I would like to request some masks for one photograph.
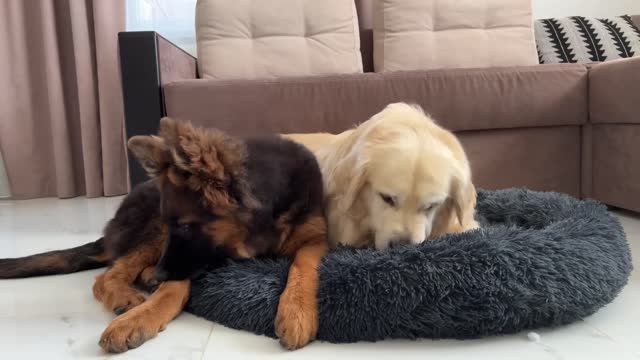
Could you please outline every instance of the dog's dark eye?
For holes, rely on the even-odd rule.
[[[382,200],[390,206],[394,207],[396,206],[396,202],[395,198],[391,196],[386,194],[381,193],[379,194]]]

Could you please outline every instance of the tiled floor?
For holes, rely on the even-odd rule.
[[[369,358],[384,359],[507,359],[511,360],[606,359],[611,360],[640,359],[640,271],[636,270],[628,286],[614,302],[586,320],[560,329],[539,331],[540,342],[529,341],[525,333],[519,335],[498,337],[474,341],[391,341],[343,345],[316,343],[296,352],[284,352],[276,341],[223,327],[186,314],[182,315],[157,337],[140,348],[115,357],[125,359],[221,359],[294,358],[339,359]],[[97,344],[100,333],[113,316],[92,298],[91,287],[97,271],[90,271],[70,275],[20,280],[0,280],[0,359],[41,359],[106,358]],[[95,239],[105,222],[113,213],[119,202],[119,198],[104,199],[40,200],[18,202],[0,201],[0,257],[14,257],[42,251],[78,245]],[[636,268],[640,268],[640,218],[620,214],[635,254],[634,263]]]

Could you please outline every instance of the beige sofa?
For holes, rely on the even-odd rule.
[[[640,58],[602,64],[591,67],[572,64],[501,68],[373,73],[371,13],[366,0],[358,0],[362,57],[365,74],[286,78],[265,80],[206,80],[198,78],[196,59],[172,44],[155,32],[127,32],[119,34],[127,136],[156,132],[160,116],[167,115],[190,120],[199,125],[214,126],[238,135],[291,132],[342,131],[365,120],[391,102],[403,101],[417,103],[460,137],[471,160],[476,184],[482,188],[493,189],[522,186],[538,190],[561,191],[575,196],[592,197],[614,206],[640,211],[640,105]],[[146,177],[135,161],[130,159],[130,174],[132,185],[141,181]]]

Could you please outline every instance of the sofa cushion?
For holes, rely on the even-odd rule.
[[[593,190],[592,197],[609,205],[640,212],[640,161],[637,160],[640,153],[640,127],[636,124],[595,124],[593,128]]]
[[[538,64],[533,30],[531,0],[465,0],[449,1],[427,0],[374,0],[374,64],[377,72],[404,70],[509,66],[521,66]]]
[[[589,73],[589,100],[590,122],[595,123],[615,123],[619,124],[628,123],[640,124],[640,56],[629,59],[621,59],[596,65],[592,67]]]
[[[331,74],[355,73],[362,72],[362,64],[357,16],[354,2],[342,0],[246,0],[240,1],[218,0],[198,0],[196,8],[196,31],[199,68],[201,77],[219,79],[250,79]]]
[[[535,24],[536,40],[541,63],[584,63],[601,62],[640,55],[640,31],[630,16],[622,16],[605,19],[587,18],[579,16],[562,18],[554,18],[537,20]]]
[[[339,132],[367,119],[390,103],[402,101],[419,104],[445,127],[455,131],[571,125],[585,124],[587,118],[587,69],[581,65],[564,64],[506,68],[442,70],[384,73],[262,80],[230,80],[226,81],[194,80],[175,82],[164,87],[167,115],[191,120],[200,125],[218,127],[238,135],[245,135],[281,132]]]
[[[564,192],[578,197],[580,193],[581,169],[580,157],[581,153],[581,127],[576,126],[560,127],[519,128],[513,129],[464,132],[457,135],[467,154],[472,170],[474,184],[478,187],[485,189],[503,189],[513,187],[524,187],[535,190]]]

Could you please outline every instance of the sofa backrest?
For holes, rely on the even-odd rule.
[[[364,72],[374,72],[373,59],[373,0],[354,0],[356,4],[360,31],[361,53],[362,53],[363,69]],[[640,28],[640,14],[631,16],[635,24]]]
[[[277,0],[270,1],[258,0],[235,1],[221,0],[197,0],[195,24],[199,70],[201,77],[220,80],[241,79],[260,79],[362,73],[362,64],[359,39],[358,19],[355,2],[347,0]]]

